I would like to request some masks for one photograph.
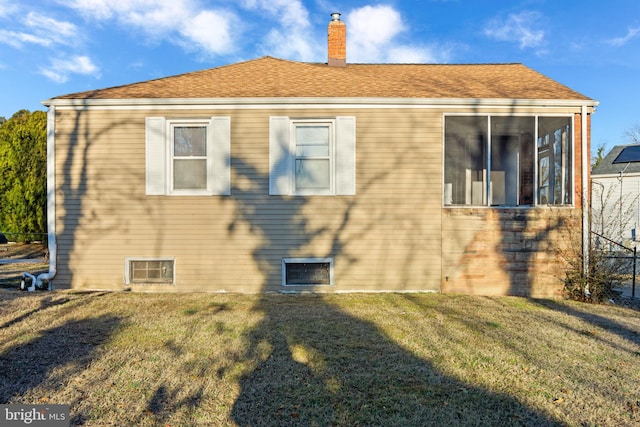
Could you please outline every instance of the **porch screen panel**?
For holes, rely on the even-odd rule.
[[[538,158],[538,204],[559,205],[572,203],[572,191],[571,136],[571,117],[540,117],[538,121],[538,138],[537,142]]]
[[[489,175],[490,183],[490,205],[509,206],[529,205],[533,204],[534,176],[533,145],[535,126],[535,117],[511,116],[491,116],[491,170]]]
[[[446,116],[445,120],[444,165],[444,205],[487,205],[487,154],[488,120],[487,116],[460,117],[456,116]]]

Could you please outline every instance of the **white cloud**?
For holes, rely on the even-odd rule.
[[[51,41],[51,44],[70,45],[75,45],[79,41],[78,30],[75,24],[64,21],[59,21],[54,19],[34,12],[29,12],[25,19],[24,24],[33,31],[34,34],[43,39],[47,39]]]
[[[192,9],[191,5],[184,1],[160,1],[155,4],[144,1],[131,1],[133,2],[115,3],[117,5],[123,5],[124,7],[114,11],[116,18],[125,24],[143,29],[149,35],[162,37],[180,29],[194,19],[198,12]]]
[[[635,27],[637,28],[629,28],[626,35],[622,37],[612,39],[608,41],[609,44],[615,46],[621,46],[625,44],[631,40],[639,36],[640,36],[640,27]]]
[[[427,47],[419,48],[420,47],[401,46],[393,47],[387,52],[386,59],[389,63],[438,63],[446,62],[450,56],[450,51],[447,49],[435,49]]]
[[[272,29],[266,36],[262,49],[263,53],[276,57],[294,60],[307,61],[319,61],[323,51],[320,45],[313,42],[317,38],[306,35],[297,35],[300,33],[283,31],[276,29]]]
[[[44,31],[64,37],[71,37],[76,35],[77,28],[73,23],[62,21],[58,21],[54,19],[34,12],[29,12],[25,20],[25,24],[29,27],[37,29],[39,31]]]
[[[19,10],[19,5],[15,2],[11,0],[0,0],[0,18],[9,16],[14,14],[18,12]]]
[[[150,39],[165,39],[192,50],[199,50],[212,55],[232,52],[234,38],[232,32],[236,27],[237,19],[233,13],[222,9],[201,9],[196,1],[190,0],[75,0],[64,4],[89,19],[104,22],[111,20],[115,20],[121,25],[134,30],[142,30]]]
[[[78,43],[79,39],[76,26],[69,22],[59,21],[33,12],[29,12],[21,23],[25,27],[18,30],[0,30],[0,42],[7,44],[16,48],[21,48],[27,44],[32,44],[47,47],[55,45],[73,45]],[[20,27],[20,22],[15,25]]]
[[[227,17],[222,14],[209,11],[203,11],[184,24],[178,31],[188,43],[193,42],[199,47],[209,54],[223,54],[232,51],[234,45],[231,33],[231,23],[234,17]]]
[[[71,74],[90,75],[99,76],[99,68],[93,63],[89,57],[85,56],[75,56],[68,59],[53,59],[49,67],[39,69],[40,73],[51,80],[58,83],[62,83],[66,82]]]
[[[540,27],[539,23],[542,17],[540,13],[532,11],[525,11],[518,14],[511,14],[505,19],[494,19],[488,23],[484,30],[484,34],[491,38],[501,41],[514,42],[519,43],[520,49],[537,47],[543,44],[545,35],[544,31],[540,29],[534,29]]]
[[[42,38],[33,34],[22,32],[13,31],[5,30],[0,30],[0,42],[11,46],[15,48],[22,48],[26,44],[34,44],[47,47],[51,45],[52,41],[49,39]]]
[[[75,0],[69,1],[63,0],[59,0],[59,3],[64,6],[71,8],[77,11],[87,18],[102,20],[110,19],[114,14],[114,10],[120,9],[119,5],[122,4],[133,3],[126,0],[122,1],[114,0]]]
[[[242,22],[236,14],[226,9],[202,8],[197,0],[72,0],[64,3],[90,20],[106,23],[114,21],[127,29],[140,31],[151,40],[165,40],[181,46],[184,50],[200,50],[211,55],[221,55],[233,52],[243,30],[252,24]],[[307,61],[326,60],[326,26],[329,22],[328,12],[326,23],[320,31],[312,27],[308,10],[302,0],[239,0],[236,6],[248,12],[255,12],[258,18],[254,34],[264,34],[256,44],[261,53],[279,57]],[[448,51],[431,46],[404,44],[398,41],[400,35],[405,34],[408,29],[398,11],[389,5],[378,5],[359,8],[351,11],[345,20],[348,25],[348,62],[382,62],[391,60],[395,62],[438,62],[448,56]]]
[[[347,62],[377,62],[410,63],[441,62],[449,57],[448,49],[412,44],[403,44],[396,39],[409,29],[404,22],[400,13],[392,7],[387,5],[365,6],[348,13],[345,20],[347,24]]]
[[[389,6],[365,6],[349,13],[346,19],[348,26],[348,30],[351,44],[364,50],[365,52],[375,50],[380,46],[388,45],[395,36],[405,30],[405,25],[402,20],[400,13]]]
[[[272,28],[267,34],[261,47],[265,53],[274,56],[305,61],[318,60],[321,56],[324,49],[318,42],[318,36],[310,30],[311,26],[309,18],[309,13],[300,0],[244,0],[241,6],[248,10],[257,10],[267,12],[270,18],[278,23],[278,28]]]

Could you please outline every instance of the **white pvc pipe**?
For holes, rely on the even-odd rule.
[[[55,235],[55,230],[53,233],[49,230],[48,235],[49,261],[49,272],[38,275],[35,282],[37,287],[42,288],[46,281],[48,290],[52,290],[52,285],[51,281],[57,273],[57,263],[56,265],[57,249]]]
[[[34,277],[28,273],[23,273],[23,277],[31,277],[33,281],[33,285],[28,290],[33,291],[36,287],[42,289],[46,282],[48,290],[52,290],[52,280],[55,276],[57,272],[57,257],[55,196],[56,196],[55,181],[55,106],[51,106],[48,111],[47,116],[47,219],[49,262],[49,271]]]
[[[27,279],[27,278],[31,279],[31,286],[29,286],[26,290],[30,292],[32,292],[35,290],[37,278],[33,275],[29,273],[25,272],[21,274],[23,278],[20,286],[21,290],[25,290],[26,285],[26,283],[25,279]]]
[[[582,228],[583,273],[583,277],[587,277],[589,265],[589,242],[590,238],[589,229],[589,207],[588,198],[589,192],[588,183],[589,163],[590,153],[587,152],[588,148],[587,137],[587,106],[583,105],[581,108],[581,145],[582,149],[581,153],[582,157]],[[589,294],[589,285],[587,281],[585,289],[585,295]]]

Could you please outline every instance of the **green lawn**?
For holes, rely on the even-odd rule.
[[[535,425],[617,426],[640,425],[640,311],[610,306],[506,297],[494,298],[421,294],[256,295],[37,292],[0,291],[0,403],[52,403],[71,404],[72,425],[119,426],[269,426],[300,425],[304,426]]]

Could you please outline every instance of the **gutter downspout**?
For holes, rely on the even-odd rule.
[[[42,289],[44,283],[47,283],[47,289],[52,291],[52,280],[55,276],[57,272],[57,252],[56,229],[56,210],[55,162],[55,106],[50,106],[47,115],[47,219],[49,262],[49,272],[38,275],[31,287],[27,290],[32,291],[36,288]],[[27,277],[34,278],[29,273],[23,273],[23,277]]]
[[[581,106],[581,128],[582,168],[582,234],[583,278],[588,279],[589,263],[589,211],[588,194],[589,196],[588,181],[589,165],[588,161],[589,157],[587,154],[588,145],[587,140],[587,105]],[[588,281],[586,281],[584,292],[585,296],[589,296],[590,294]]]

